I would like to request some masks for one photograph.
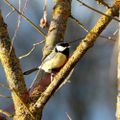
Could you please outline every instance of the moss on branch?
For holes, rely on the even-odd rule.
[[[11,44],[9,36],[7,29],[7,26],[4,21],[2,15],[0,11],[0,60],[4,69],[6,76],[9,86],[9,87],[11,90],[11,92],[15,108],[16,115],[19,114],[23,113],[24,109],[22,109],[23,107],[22,103],[17,99],[16,95],[13,94],[12,89],[14,88],[17,92],[19,96],[21,99],[26,96],[27,91],[25,83],[22,72],[19,61],[16,56],[15,53],[14,48],[12,48],[11,54],[10,51]]]
[[[66,28],[67,22],[67,20],[71,13],[71,0],[70,1],[68,0],[56,0],[52,15],[52,18],[49,29],[46,39],[45,44],[43,51],[43,58],[44,58],[49,54],[56,44],[57,43],[64,40],[64,36]]]

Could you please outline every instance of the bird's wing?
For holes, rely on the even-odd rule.
[[[28,75],[40,69],[37,67],[35,68],[33,68],[24,72],[23,71],[23,75]]]
[[[39,85],[41,80],[45,79],[45,77],[49,74],[44,71],[45,70],[39,69],[34,79],[31,84],[29,89],[31,90],[33,88],[37,85]]]
[[[55,58],[56,52],[53,50],[42,62],[41,66],[47,61],[51,60],[54,56]]]
[[[48,73],[43,70],[42,71],[42,66],[43,66],[45,62],[50,60],[54,57],[56,56],[55,51],[52,51],[42,62],[42,64],[41,64],[37,73],[30,87],[30,89],[35,87],[34,86],[37,84],[39,84],[40,81],[46,77],[49,73]]]

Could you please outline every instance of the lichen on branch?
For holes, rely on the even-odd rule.
[[[43,58],[44,58],[49,54],[56,44],[57,43],[64,40],[64,36],[66,28],[67,22],[67,20],[71,13],[71,0],[56,0],[55,3],[55,5],[53,9],[52,18],[49,29],[46,39],[45,44],[43,51]]]
[[[17,92],[20,98],[22,99],[23,95],[25,98],[25,96],[27,92],[27,90],[23,76],[23,75],[20,65],[19,61],[15,54],[14,48],[13,47],[11,53],[10,50],[11,44],[9,35],[7,30],[7,26],[4,21],[2,15],[1,11],[0,13],[0,60],[4,69],[6,76],[9,86],[9,87],[11,90],[11,92],[15,108],[16,114],[20,113],[24,111],[23,106],[19,101],[16,96],[16,95],[13,94],[12,89],[14,88]]]

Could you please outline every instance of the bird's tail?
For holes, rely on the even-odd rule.
[[[40,69],[39,69],[35,77],[30,86],[30,90],[34,88],[36,86],[40,85],[40,82],[46,80],[48,77],[49,73],[46,73],[44,70]]]
[[[35,68],[33,68],[24,72],[23,71],[23,75],[28,75],[40,69],[37,67]]]

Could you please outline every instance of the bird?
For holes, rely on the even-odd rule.
[[[64,66],[64,65],[67,61],[69,57],[69,51],[70,47],[69,43],[65,42],[59,42],[61,43],[57,43],[51,53],[45,58],[43,60],[40,66],[36,68],[34,68],[23,73],[26,75],[29,74],[34,71],[38,70],[37,74],[36,74],[35,78],[32,83],[30,87],[30,89],[35,85],[39,83],[39,82],[45,75],[46,74],[51,74],[51,81],[53,80],[54,72],[54,71],[58,70],[62,67]]]

